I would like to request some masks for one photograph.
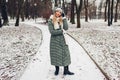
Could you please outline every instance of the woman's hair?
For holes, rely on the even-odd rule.
[[[55,16],[55,12],[53,15],[53,19],[52,20],[55,25],[57,21],[57,17]],[[61,24],[64,22],[62,20],[62,16],[60,16],[58,22],[59,20],[60,25]]]

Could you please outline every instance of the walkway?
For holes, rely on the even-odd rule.
[[[68,42],[71,55],[71,60],[72,62],[70,66],[70,70],[76,74],[72,76],[65,76],[61,75],[63,74],[63,69],[61,66],[60,71],[60,72],[58,76],[54,76],[54,65],[53,67],[50,63],[49,51],[50,35],[50,34],[48,30],[48,27],[44,25],[28,23],[30,25],[36,26],[38,28],[42,30],[43,38],[42,44],[41,47],[40,47],[38,52],[34,58],[31,62],[26,69],[24,73],[20,79],[21,80],[106,80],[103,78],[105,78],[103,74],[100,71],[89,57],[82,47],[73,39],[69,36],[67,34],[67,39],[69,40]]]

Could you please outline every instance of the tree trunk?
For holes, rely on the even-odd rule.
[[[75,7],[75,2],[76,1],[72,0],[71,5],[71,17],[70,22],[73,24],[75,24],[75,15],[74,11]]]
[[[55,0],[55,7],[58,7],[58,3],[56,2],[59,0]]]
[[[19,26],[19,23],[20,11],[21,10],[20,7],[19,7],[17,15],[16,20],[15,26]]]
[[[63,0],[63,4],[62,5],[64,13],[67,14],[65,7],[65,1]]]
[[[77,19],[77,28],[80,28],[81,27],[80,20],[80,15],[82,8],[83,0],[80,0],[80,5],[77,5],[77,3],[75,1],[76,5],[75,3],[76,7]]]
[[[88,0],[84,0],[85,10],[85,22],[88,22]]]
[[[107,1],[108,0],[106,0],[105,7],[105,11],[104,15],[105,19],[105,23],[107,20],[107,3],[108,5]]]
[[[110,0],[108,0],[108,26],[112,25],[111,24],[111,17],[110,14],[111,16],[110,9]]]
[[[28,19],[29,19],[30,11],[30,2],[27,1],[29,0],[26,0],[25,3],[25,18]]]
[[[25,9],[24,1],[21,7],[21,17],[22,21],[26,20],[24,18],[24,13],[25,15],[24,10],[25,12],[24,8]]]
[[[119,0],[117,0],[115,11],[115,17],[114,22],[117,22],[118,14],[118,6]]]
[[[114,0],[112,0],[111,9],[111,24],[112,26],[113,18],[113,10],[114,4]]]
[[[21,18],[23,22],[25,21],[24,16],[24,12],[21,13]]]
[[[81,28],[80,19],[80,13],[81,12],[77,11],[77,28]]]
[[[3,25],[8,25],[8,21],[9,23],[8,18],[7,9],[6,0],[2,0],[1,7],[1,12],[3,20]]]
[[[21,10],[24,0],[18,0],[18,8],[16,20],[15,26],[19,26],[19,21]]]

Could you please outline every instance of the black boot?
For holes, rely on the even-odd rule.
[[[69,67],[67,66],[65,66],[64,69],[64,75],[74,75],[74,73],[69,71]]]
[[[56,71],[55,72],[55,73],[53,74],[58,75],[59,71],[59,66],[55,66]]]

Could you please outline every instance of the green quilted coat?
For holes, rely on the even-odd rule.
[[[50,53],[51,65],[60,66],[65,66],[70,65],[71,62],[69,49],[67,44],[65,43],[65,39],[63,35],[63,31],[61,29],[57,30],[54,29],[54,26],[52,22],[52,19],[49,19],[48,23],[50,34],[51,32],[50,46]],[[69,29],[68,28],[67,20],[65,18],[63,21],[63,29],[65,30]]]

